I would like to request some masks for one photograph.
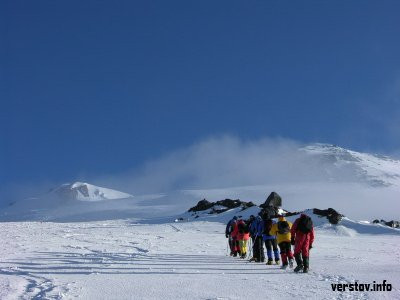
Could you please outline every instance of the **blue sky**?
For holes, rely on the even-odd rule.
[[[3,184],[44,180],[71,181],[78,177],[109,174],[127,171],[147,161],[211,136],[228,134],[249,140],[265,137],[282,137],[302,142],[327,142],[362,151],[397,153],[400,148],[400,1],[95,1],[13,1],[1,1],[0,94],[0,180]]]

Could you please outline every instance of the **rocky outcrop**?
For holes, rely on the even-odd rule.
[[[255,204],[251,202],[248,202],[242,201],[238,199],[234,200],[230,199],[226,199],[215,202],[209,202],[209,201],[205,199],[198,201],[197,205],[189,209],[189,212],[198,212],[208,210],[210,210],[209,214],[218,214],[226,211],[233,208],[242,207],[242,210],[255,206]]]
[[[282,214],[282,209],[280,208],[282,205],[282,200],[281,196],[277,193],[275,192],[271,192],[264,203],[259,206],[262,210],[259,214],[263,219],[268,219],[275,218]]]
[[[333,208],[329,208],[324,210],[319,210],[321,209],[314,208],[313,211],[314,214],[325,217],[329,220],[330,223],[335,225],[339,223],[342,219],[343,215],[339,213],[335,210]]]
[[[202,199],[193,207],[188,210],[195,218],[199,217],[198,213],[213,214],[219,214],[227,211],[231,209],[240,207],[244,210],[250,207],[257,206],[252,202],[245,202],[238,199],[235,200],[231,199],[226,199],[215,202],[211,202],[205,199]],[[282,203],[282,199],[276,192],[272,192],[264,203],[259,206],[260,212],[257,214],[264,219],[272,219],[277,218],[280,216],[285,216],[287,217],[299,215],[305,211],[290,212],[281,208]],[[307,214],[312,212],[314,214],[320,217],[325,217],[330,223],[335,225],[339,224],[343,217],[344,216],[332,208],[324,209],[320,209],[314,208],[314,209],[306,211]],[[392,227],[396,227],[396,223],[394,223]]]
[[[400,222],[398,221],[393,221],[395,220],[390,221],[386,221],[382,219],[380,220],[376,219],[372,222],[375,224],[381,224],[394,228],[400,228]]]
[[[330,223],[335,225],[339,224],[342,219],[344,215],[341,214],[332,208],[325,209],[323,210],[315,208],[313,210],[312,208],[313,215],[314,214],[320,217],[326,217],[327,219]],[[298,215],[299,215],[303,213],[309,214],[308,213],[304,211],[299,211],[301,212],[287,212],[283,214],[286,218],[287,217]]]
[[[193,207],[188,210],[190,212],[194,212],[201,211],[209,209],[214,206],[214,203],[210,202],[205,199],[203,199],[198,202],[196,206]]]
[[[269,195],[264,203],[260,205],[260,207],[266,209],[264,208],[273,207],[281,207],[282,205],[282,199],[279,194],[275,192],[271,192],[271,194]]]

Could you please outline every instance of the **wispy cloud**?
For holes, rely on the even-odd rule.
[[[206,139],[187,148],[179,150],[147,163],[144,167],[131,174],[95,179],[100,184],[111,184],[115,187],[134,194],[164,192],[170,196],[163,199],[159,199],[157,203],[167,202],[177,204],[186,209],[204,197],[210,200],[216,200],[228,197],[261,203],[271,191],[275,190],[283,195],[286,209],[295,210],[313,207],[325,208],[333,207],[352,217],[365,218],[385,217],[394,218],[392,205],[396,205],[398,189],[370,187],[359,178],[357,169],[348,164],[336,165],[334,161],[322,159],[300,150],[304,145],[293,140],[264,138],[259,140],[246,141],[230,136],[223,136]],[[377,195],[381,195],[381,206],[376,205]],[[185,193],[170,193],[177,190],[185,190]]]
[[[127,188],[132,192],[156,192],[183,189],[215,188],[233,186],[258,185],[288,182],[315,182],[332,178],[343,181],[347,178],[353,178],[350,170],[342,169],[340,175],[334,166],[319,161],[299,150],[303,145],[292,140],[264,138],[256,141],[248,141],[230,136],[223,136],[206,139],[187,148],[179,150],[147,163],[140,169],[132,173],[114,177],[98,179],[101,183],[110,183]]]
[[[399,190],[388,188],[373,188],[363,184],[351,164],[343,164],[339,166],[333,161],[308,154],[300,149],[305,145],[296,141],[279,138],[265,138],[257,140],[244,140],[230,136],[221,136],[203,140],[189,147],[178,150],[146,163],[141,168],[122,174],[82,179],[94,184],[121,190],[136,195],[164,193],[169,197],[155,199],[152,203],[174,204],[184,211],[204,197],[213,200],[229,197],[261,203],[271,191],[275,190],[283,196],[285,207],[290,210],[297,210],[314,207],[323,208],[333,207],[352,217],[369,219],[377,217],[395,218],[394,211],[398,211],[397,197]],[[26,192],[35,195],[31,186]],[[375,202],[378,197],[381,203]]]

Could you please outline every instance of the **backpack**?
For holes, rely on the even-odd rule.
[[[312,219],[308,216],[303,216],[305,217],[301,217],[299,221],[297,226],[298,230],[304,234],[306,234],[312,231],[313,226]]]
[[[235,222],[234,220],[232,223],[231,221],[229,228],[230,226],[229,232],[232,233],[234,231],[235,227],[237,224],[236,220]]]
[[[247,224],[246,224],[244,229],[244,233],[250,233],[250,226]]]
[[[245,234],[250,232],[249,226],[245,223],[241,223],[237,226],[239,226],[238,229],[238,230],[240,234]]]
[[[238,225],[238,231],[241,235],[242,234],[245,232],[245,224],[243,222],[239,222]]]
[[[270,235],[270,231],[272,227],[272,223],[273,224],[271,219],[268,219],[264,221],[264,234],[269,235]]]
[[[279,221],[277,227],[278,225],[278,233],[281,234],[286,234],[290,232],[290,228],[288,222],[286,221]]]

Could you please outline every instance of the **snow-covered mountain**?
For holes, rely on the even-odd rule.
[[[59,187],[50,192],[66,200],[92,201],[98,201],[120,199],[130,198],[134,196],[127,193],[122,192],[107,188],[101,187],[86,183],[80,182],[76,182],[72,184],[67,183],[63,184]]]
[[[358,179],[373,186],[400,186],[400,161],[386,156],[357,152],[333,145],[317,143],[299,149],[321,161],[321,166],[325,167],[328,170],[334,168],[338,170],[347,170],[353,172]]]
[[[126,218],[133,214],[135,211],[139,212],[142,210],[138,206],[141,198],[136,199],[133,195],[123,192],[82,182],[76,182],[63,184],[55,188],[44,194],[19,200],[11,203],[7,207],[0,211],[0,221],[19,221],[23,220],[60,221],[72,220],[77,221]]]
[[[400,192],[400,161],[387,157],[353,151],[327,144],[314,144],[298,149],[299,154],[298,159],[310,164],[310,168],[317,168],[316,174],[321,174],[321,177],[312,177],[297,181],[281,179],[277,182],[266,182],[260,185],[232,186],[216,188],[192,189],[177,190],[155,195],[132,195],[127,193],[82,182],[61,185],[42,195],[15,201],[0,212],[0,221],[23,220],[79,221],[130,218],[145,218],[175,216],[183,213],[190,207],[202,199],[216,201],[227,198],[253,202],[257,204],[262,204],[271,191],[277,191],[283,198],[283,207],[290,211],[298,211],[312,207],[324,208],[333,207],[344,214],[353,218],[374,219],[400,219],[396,214],[399,210],[398,196]]]

